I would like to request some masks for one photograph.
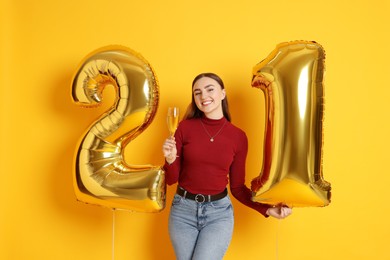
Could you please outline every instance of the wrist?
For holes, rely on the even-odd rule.
[[[165,159],[168,164],[170,165],[174,162],[176,158],[172,158],[166,157]]]

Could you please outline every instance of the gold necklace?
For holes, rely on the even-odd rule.
[[[227,121],[226,119],[224,123],[222,126],[217,132],[217,133],[212,136],[210,134],[207,130],[205,126],[202,121],[201,119],[200,121],[201,123],[203,128],[208,136],[210,137],[210,142],[214,142],[214,138],[221,132],[225,125]]]

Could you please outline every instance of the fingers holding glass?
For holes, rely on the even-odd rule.
[[[163,145],[163,154],[166,159],[166,161],[170,164],[174,162],[177,156],[176,143],[174,137],[170,136],[172,137],[166,139]]]

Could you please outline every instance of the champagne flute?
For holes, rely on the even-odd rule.
[[[176,130],[179,122],[179,108],[177,107],[170,107],[168,108],[167,119],[167,123],[169,132],[171,137],[174,136]]]

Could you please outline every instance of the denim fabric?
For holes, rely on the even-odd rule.
[[[211,202],[199,203],[189,199],[185,199],[179,195],[175,194],[172,204],[169,219],[169,233],[175,252],[177,260],[217,260],[222,259],[230,243],[232,235],[234,223],[233,207],[229,195],[219,200]]]

